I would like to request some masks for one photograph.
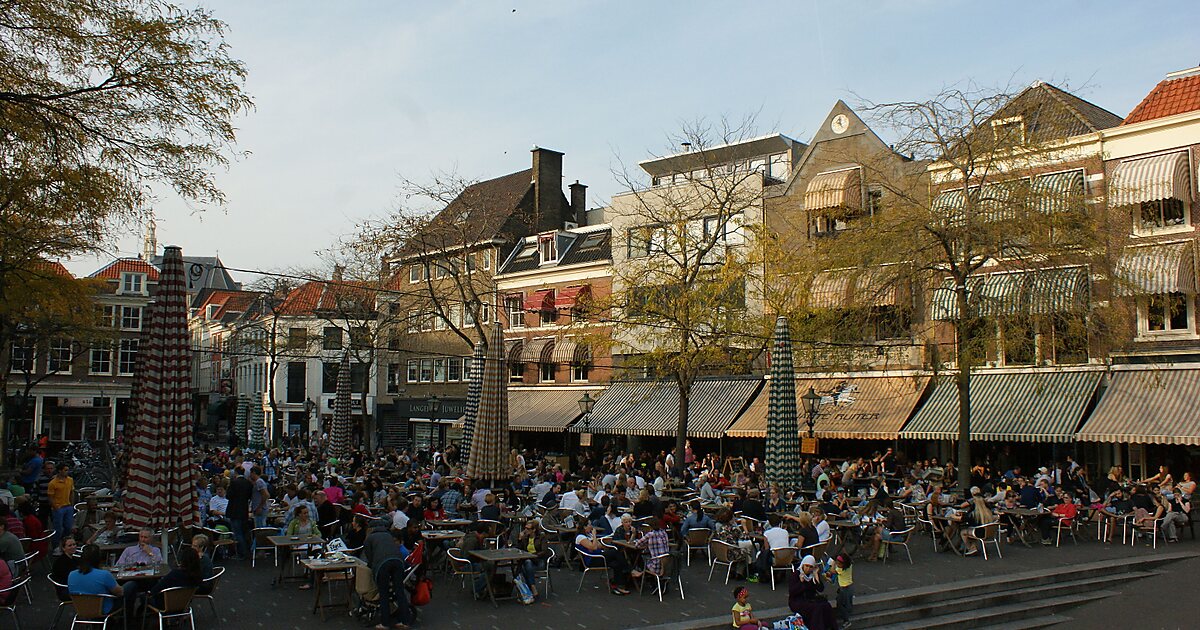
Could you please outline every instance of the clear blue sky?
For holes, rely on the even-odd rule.
[[[1078,95],[1123,116],[1168,72],[1200,64],[1200,2],[897,0],[873,2],[764,2],[543,0],[401,2],[214,0],[204,3],[229,24],[228,42],[249,68],[248,88],[258,107],[238,123],[240,148],[253,153],[218,177],[228,197],[228,206],[199,212],[167,194],[156,203],[160,244],[180,244],[188,255],[219,255],[231,267],[266,269],[315,265],[314,254],[362,218],[381,214],[397,204],[400,177],[426,181],[433,171],[451,171],[482,180],[529,167],[529,149],[535,144],[565,152],[564,184],[578,179],[589,186],[589,205],[603,204],[619,187],[610,173],[619,158],[628,164],[668,150],[666,136],[684,121],[759,112],[759,132],[781,132],[806,142],[837,98],[881,101],[928,98],[944,85],[970,80],[985,86],[1023,86],[1040,79],[1072,88]],[[73,260],[71,270],[87,274],[104,261]],[[141,250],[137,239],[125,238],[120,253],[130,256]]]

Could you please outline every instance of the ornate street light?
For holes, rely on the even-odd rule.
[[[808,392],[801,396],[807,418],[808,436],[811,440],[814,436],[814,429],[815,421],[819,413],[822,400],[822,396],[816,393],[811,385]]]
[[[430,421],[436,421],[441,405],[441,401],[437,395],[431,395],[427,400],[430,412]]]
[[[590,415],[593,409],[596,400],[590,396],[590,392],[585,391],[582,398],[578,402],[582,415],[583,431],[581,435],[581,446],[590,446]]]

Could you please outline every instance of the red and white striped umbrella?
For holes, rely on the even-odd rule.
[[[198,522],[193,424],[194,420],[190,384],[191,359],[187,322],[188,308],[183,257],[180,247],[170,246],[165,248],[158,289],[154,301],[149,307],[140,340],[133,385],[133,413],[124,497],[125,524],[134,527],[168,528],[178,526],[193,526]]]
[[[512,471],[508,458],[510,444],[507,387],[508,372],[505,367],[503,328],[497,322],[489,340],[483,368],[482,385],[466,473],[473,480],[497,480],[510,478]]]

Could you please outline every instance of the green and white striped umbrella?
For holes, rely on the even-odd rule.
[[[469,461],[469,455],[473,438],[482,386],[483,369],[486,345],[481,341],[476,343],[468,374],[468,386],[466,396],[463,432],[459,457],[459,461],[464,465]]]
[[[249,438],[248,449],[258,451],[262,450],[264,446],[266,425],[264,421],[263,414],[259,406],[254,406],[250,411],[247,418],[249,432]],[[254,399],[259,401],[263,400],[261,392],[255,392]]]
[[[783,490],[798,487],[802,478],[799,427],[796,402],[795,379],[789,326],[786,318],[781,316],[776,320],[771,356],[771,379],[769,385],[769,399],[766,440],[766,474],[768,481],[779,484]]]
[[[246,440],[248,423],[251,410],[250,398],[244,393],[238,395],[237,402],[234,431],[237,438],[237,444],[247,448]]]

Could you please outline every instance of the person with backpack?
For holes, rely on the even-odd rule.
[[[376,630],[385,630],[392,628],[407,629],[413,620],[413,612],[404,584],[406,565],[397,540],[390,529],[391,523],[386,519],[377,519],[372,524],[364,544],[364,555],[374,577],[381,601],[380,610],[381,618],[380,623],[375,626]],[[391,607],[393,601],[397,607],[395,614],[397,621],[393,626],[393,614]]]

